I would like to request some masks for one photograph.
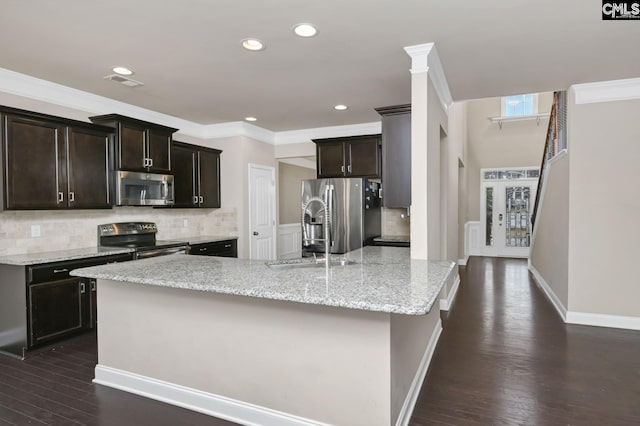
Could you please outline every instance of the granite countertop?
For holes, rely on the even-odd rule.
[[[180,239],[189,243],[190,244],[201,244],[210,243],[229,240],[236,240],[239,238],[236,236],[197,236],[195,237],[180,238]]]
[[[100,279],[254,297],[400,314],[419,315],[428,313],[437,300],[440,291],[455,269],[454,262],[442,261],[410,260],[410,249],[399,247],[379,247],[369,246],[335,258],[349,260],[357,262],[349,266],[313,267],[290,269],[277,269],[268,267],[265,262],[231,258],[196,256],[178,254],[115,264],[73,270],[71,275]]]
[[[0,264],[23,266],[46,263],[74,260],[79,259],[96,257],[130,253],[135,250],[128,248],[96,247],[63,250],[23,254],[18,255],[0,256]]]

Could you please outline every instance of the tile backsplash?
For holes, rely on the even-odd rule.
[[[381,231],[383,236],[410,236],[410,217],[406,216],[408,209],[396,209],[382,208],[382,222]],[[402,215],[405,216],[403,219]]]
[[[147,221],[156,222],[158,228],[157,239],[177,239],[189,237],[211,235],[238,236],[238,220],[236,208],[206,209],[155,209],[147,207],[116,207],[108,210],[22,211],[8,211],[0,212],[0,256],[70,249],[97,246],[97,225],[107,223],[138,221]],[[39,228],[40,237],[32,237],[32,225]]]

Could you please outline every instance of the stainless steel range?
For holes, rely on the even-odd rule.
[[[178,241],[156,240],[157,227],[155,223],[151,222],[126,222],[124,223],[115,223],[98,225],[97,229],[98,237],[98,245],[102,247],[125,247],[135,249],[134,258],[139,259],[183,252],[187,252],[189,243]]]

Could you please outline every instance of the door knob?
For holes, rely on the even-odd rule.
[[[253,234],[254,236],[258,236],[260,234],[258,232],[254,231]]]

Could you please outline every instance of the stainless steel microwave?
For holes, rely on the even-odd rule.
[[[128,171],[116,171],[115,188],[115,202],[117,206],[165,206],[174,204],[174,176],[161,174],[132,172]]]

